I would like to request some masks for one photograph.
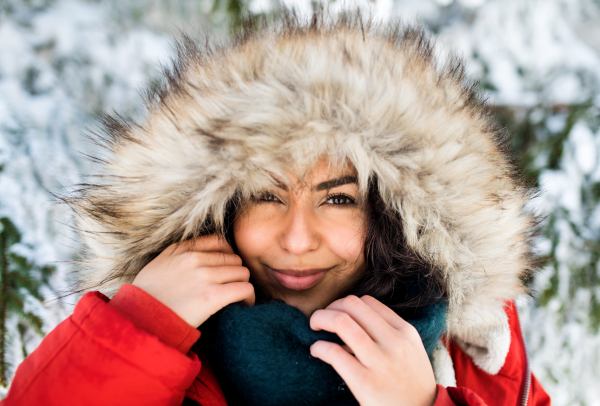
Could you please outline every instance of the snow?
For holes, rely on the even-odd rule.
[[[569,72],[557,76],[553,83],[549,88],[549,98],[560,104],[566,104],[581,103],[585,101],[585,92],[579,79],[575,73]]]
[[[582,175],[587,175],[598,166],[597,157],[597,148],[593,133],[588,126],[579,121],[573,128],[570,133],[568,142],[574,160],[577,164]]]
[[[498,104],[531,106],[543,101],[553,100],[558,103],[567,103],[580,102],[590,96],[575,73],[581,70],[589,71],[597,81],[600,77],[600,57],[595,50],[579,38],[564,14],[561,1],[547,1],[535,0],[526,2],[510,0],[502,1],[487,1],[484,6],[478,8],[472,21],[466,20],[457,22],[444,29],[439,36],[440,40],[465,57],[470,64],[473,59],[483,61],[490,73],[487,77],[497,90],[493,100]],[[536,97],[534,92],[541,87],[552,93],[546,98]]]
[[[541,206],[546,210],[550,211],[556,203],[568,210],[578,210],[580,203],[579,195],[580,185],[577,180],[573,181],[571,177],[574,173],[572,165],[570,175],[567,171],[547,170],[542,172],[539,179],[540,187],[544,192],[545,202],[547,206]]]
[[[462,5],[466,7],[473,8],[479,7],[485,3],[485,0],[458,0],[458,2]]]
[[[550,132],[554,133],[558,133],[565,127],[566,123],[566,116],[562,114],[555,114],[557,115],[553,115],[546,120],[546,126]]]
[[[273,8],[272,4],[270,0],[251,0],[248,6],[249,11],[253,14],[263,13],[267,12]]]

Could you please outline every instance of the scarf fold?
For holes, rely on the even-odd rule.
[[[313,331],[309,325],[309,318],[296,308],[277,299],[266,303],[249,307],[239,304],[231,304],[215,314],[201,326],[202,335],[198,345],[208,359],[223,390],[229,406],[323,406],[327,405],[342,406],[359,405],[345,383],[330,365],[310,355],[310,346],[319,339],[343,344],[337,335],[322,331]],[[415,327],[420,335],[428,354],[433,350],[444,329],[447,306],[443,299],[436,303],[421,308],[405,319]]]

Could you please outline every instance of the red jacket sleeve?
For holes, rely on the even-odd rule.
[[[139,310],[127,305],[128,299],[115,297],[114,306],[109,304],[106,297],[97,292],[86,294],[78,303],[72,315],[53,330],[40,345],[18,368],[7,396],[2,402],[2,406],[23,405],[110,405],[181,405],[187,389],[192,385],[200,370],[201,364],[194,353],[184,354],[195,340],[193,329],[182,320],[169,316],[170,309],[163,305],[150,308],[158,308],[167,321],[151,323],[139,315]],[[153,311],[148,315],[156,320],[157,314]]]
[[[121,315],[130,321],[138,328],[157,337],[166,344],[177,349],[184,354],[188,353],[193,345],[200,337],[200,332],[188,324],[172,310],[154,297],[143,290],[131,284],[124,284],[113,298],[110,300],[109,305],[118,310]]]
[[[438,390],[436,400],[433,406],[455,406],[459,405],[464,406],[488,406],[488,404],[478,395],[470,389],[463,387],[450,387],[446,388],[438,384]],[[551,406],[550,398],[536,378],[532,374],[531,390],[526,404],[530,406]],[[495,404],[504,405],[503,400],[501,399]]]
[[[509,405],[550,406],[550,398],[535,377],[529,372],[527,355],[523,339],[517,311],[514,303],[510,302],[505,308],[508,317],[511,339],[509,350],[503,366],[496,375],[491,375],[478,368],[469,356],[463,352],[455,342],[450,341],[448,347],[454,366],[458,388],[444,388],[438,385],[438,398],[434,406],[464,405],[475,406],[502,406]],[[522,402],[526,396],[526,403]]]

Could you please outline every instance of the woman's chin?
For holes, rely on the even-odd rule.
[[[285,302],[289,305],[297,308],[308,317],[310,317],[314,311],[322,307],[321,305],[312,300],[304,300],[296,298],[289,298],[288,300],[284,299]]]

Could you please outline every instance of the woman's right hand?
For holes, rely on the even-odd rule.
[[[132,283],[156,298],[170,308],[191,326],[197,328],[212,315],[229,304],[242,301],[251,306],[255,300],[254,287],[249,283],[250,273],[248,269],[242,266],[242,261],[222,236],[212,234],[181,243],[171,245],[141,270]]]

